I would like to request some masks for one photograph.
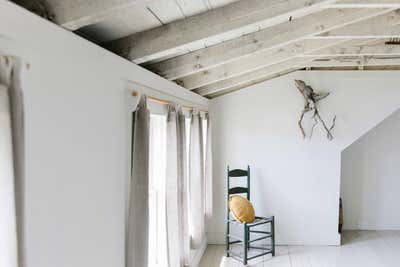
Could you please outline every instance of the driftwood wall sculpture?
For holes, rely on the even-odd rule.
[[[326,124],[319,113],[317,105],[319,101],[323,99],[329,95],[329,93],[315,93],[312,87],[307,85],[304,81],[300,80],[295,80],[295,84],[299,91],[302,95],[304,99],[304,107],[300,116],[298,123],[301,133],[304,139],[306,135],[302,122],[304,117],[307,112],[312,112],[313,125],[312,125],[310,134],[310,138],[312,137],[313,131],[316,126],[320,121],[326,131],[328,140],[332,140],[333,138],[332,131],[335,125],[336,117],[335,115],[331,125],[329,128]]]

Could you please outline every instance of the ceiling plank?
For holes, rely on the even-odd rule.
[[[251,32],[287,21],[290,17],[295,18],[319,11],[335,0],[315,0],[311,2],[308,0],[248,0],[244,1],[240,1],[185,19],[173,22],[163,26],[136,34],[110,42],[106,46],[111,50],[129,59],[138,64],[166,57],[171,54],[176,54],[177,50],[193,45],[198,47],[198,43],[206,43],[207,38],[214,38],[219,35],[221,39],[228,38],[232,39],[240,36],[245,33]]]
[[[147,66],[149,69],[166,78],[172,80],[227,63],[263,50],[271,49],[275,47],[283,46],[301,39],[328,31],[390,12],[393,9],[346,9],[342,10],[338,9],[330,9],[314,14],[305,17],[271,27],[258,32],[252,33],[233,40],[229,41],[173,58],[162,62]]]

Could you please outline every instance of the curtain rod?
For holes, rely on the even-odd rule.
[[[147,99],[150,101],[160,104],[166,105],[174,102],[167,100],[150,96],[147,96]],[[149,89],[153,91],[160,92],[158,93],[166,94],[166,93],[159,90],[145,85],[134,81],[128,80],[130,79],[125,79],[127,82],[135,84]],[[181,105],[182,109],[191,110],[196,110],[202,112],[208,113],[208,110],[206,109],[202,109],[191,106]],[[135,97],[138,96],[138,91],[132,90],[131,93],[131,95]],[[183,101],[187,101],[186,102],[188,101],[180,97],[172,96]]]
[[[147,96],[147,100],[156,103],[166,105],[173,103],[173,102],[162,99],[149,96]],[[189,110],[196,110],[202,112],[208,113],[208,110],[197,109],[197,108],[190,106],[181,106],[182,109]],[[136,91],[132,91],[131,94],[132,96],[136,97],[138,96],[138,92]]]
[[[15,58],[19,60],[17,56],[12,55],[0,54],[0,58],[4,57],[6,60],[10,60],[7,58]],[[31,66],[32,65],[28,62],[26,62],[25,65],[26,69],[29,70]]]

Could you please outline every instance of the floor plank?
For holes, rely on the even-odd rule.
[[[400,231],[345,231],[342,235],[342,246],[338,247],[332,246],[277,246],[276,257],[271,257],[270,255],[262,257],[249,262],[248,267],[360,267],[395,267],[400,266]],[[209,245],[200,263],[199,267],[240,267],[244,265],[232,258],[225,258],[225,247],[221,245]],[[237,246],[232,249],[241,253],[241,248]]]

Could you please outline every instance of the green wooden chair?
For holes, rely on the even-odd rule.
[[[229,207],[229,197],[233,194],[246,194],[247,199],[250,200],[250,168],[248,165],[247,170],[236,169],[230,170],[228,165],[227,170],[227,208],[226,231],[226,256],[231,257],[241,262],[246,266],[248,261],[268,254],[275,256],[275,233],[274,216],[268,217],[255,217],[255,221],[251,223],[240,223],[231,217]],[[230,187],[230,178],[247,178],[247,187]],[[243,233],[242,237],[236,236],[231,233],[230,224],[235,224],[243,228]],[[231,244],[242,243],[243,255],[240,254],[231,250]],[[270,239],[270,246],[255,246],[251,244],[254,242],[264,240],[265,239]],[[270,231],[263,231],[258,229],[254,229],[255,227],[270,224]],[[262,252],[250,257],[248,251],[251,249],[262,250]],[[252,233],[257,234],[256,238],[252,239]]]

